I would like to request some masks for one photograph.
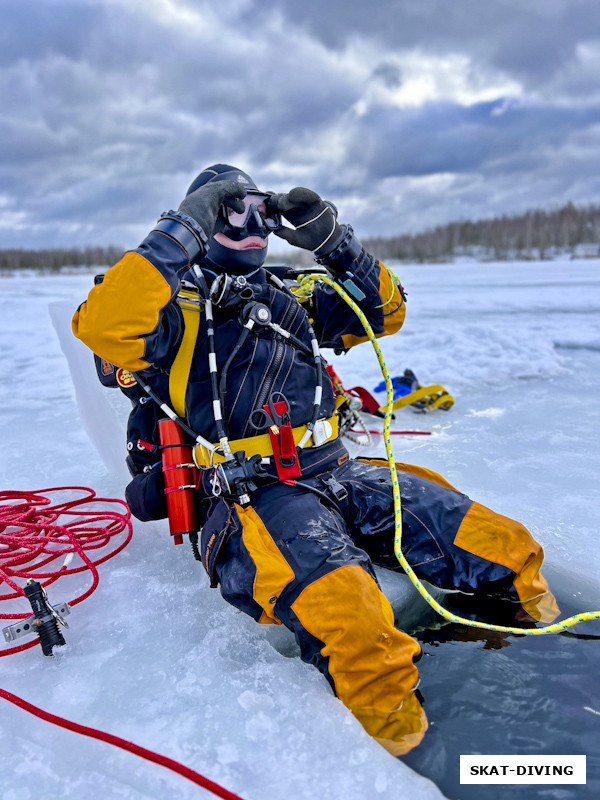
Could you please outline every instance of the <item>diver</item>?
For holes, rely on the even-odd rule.
[[[271,233],[306,251],[354,296],[377,336],[396,334],[405,320],[405,292],[388,270],[362,247],[351,226],[338,223],[336,208],[305,187],[278,194],[261,191],[243,170],[218,163],[200,172],[177,210],[165,212],[143,242],[110,268],[72,318],[73,331],[98,357],[127,377],[120,384],[133,406],[128,423],[127,461],[132,477],[125,494],[132,511],[141,521],[168,516],[158,426],[172,407],[195,437],[194,459],[199,469],[195,495],[201,526],[199,555],[214,587],[218,585],[224,599],[262,624],[283,624],[295,634],[303,660],[317,667],[364,728],[395,756],[407,753],[421,742],[428,725],[417,688],[419,643],[395,626],[393,609],[379,588],[373,564],[400,571],[394,552],[394,518],[391,478],[385,461],[351,459],[339,436],[334,391],[324,369],[319,347],[343,352],[367,340],[356,314],[330,286],[316,284],[311,296],[296,298],[287,275],[264,268]],[[510,600],[528,620],[549,622],[559,612],[540,570],[544,552],[524,526],[471,500],[439,475],[424,468],[402,464],[398,468],[403,511],[403,552],[418,576],[436,586]]]

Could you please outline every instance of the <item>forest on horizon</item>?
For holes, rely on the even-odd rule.
[[[421,263],[451,261],[458,258],[470,258],[481,261],[524,260],[541,260],[566,255],[573,258],[600,256],[600,204],[577,205],[570,203],[553,210],[530,210],[522,214],[498,216],[486,219],[451,222],[416,234],[405,234],[389,237],[360,237],[367,250],[383,260],[396,260]],[[21,269],[33,269],[54,272],[70,268],[104,268],[118,262],[125,249],[115,245],[78,248],[18,249],[0,249],[0,272],[10,272]],[[295,255],[275,256],[267,261],[310,263],[310,253]]]
[[[422,263],[451,260],[462,257],[469,257],[483,261],[522,260],[542,260],[562,255],[574,257],[589,257],[600,256],[600,205],[592,204],[577,206],[570,202],[563,207],[553,210],[534,209],[518,215],[503,215],[481,220],[452,222],[417,234],[380,238],[369,237],[362,240],[365,247],[383,260],[397,260]]]

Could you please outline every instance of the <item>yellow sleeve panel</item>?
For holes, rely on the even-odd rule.
[[[377,338],[396,333],[402,326],[404,322],[406,309],[404,300],[397,285],[384,265],[379,261],[379,292],[382,302],[377,308],[382,310],[382,331],[379,325],[379,331],[375,330]],[[358,344],[368,341],[368,336],[356,336],[352,334],[346,334],[341,337],[345,348],[350,348]]]
[[[129,252],[113,267],[107,271],[103,282],[91,290],[86,301],[75,314],[72,320],[72,328],[74,335],[85,343],[93,352],[116,366],[135,371],[149,367],[149,362],[144,359],[146,345],[144,337],[152,333],[158,323],[160,310],[171,300],[172,292],[167,281],[151,263],[137,252]]]
[[[382,299],[382,304],[384,333],[380,335],[391,335],[397,332],[402,326],[404,322],[406,309],[404,300],[396,283],[385,266],[379,261],[380,271],[380,295]]]

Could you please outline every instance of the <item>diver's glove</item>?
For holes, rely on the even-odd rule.
[[[194,220],[202,229],[208,238],[212,237],[220,208],[224,205],[239,213],[244,212],[244,204],[242,200],[246,194],[245,188],[239,182],[225,180],[203,185],[185,197],[178,209],[179,213],[186,215]]]
[[[245,188],[236,181],[221,181],[205,184],[186,196],[180,205],[178,211],[163,212],[153,230],[164,233],[181,245],[186,252],[190,262],[200,260],[206,253],[210,238],[213,234],[220,209],[224,204],[240,214],[244,209],[243,197],[247,194]]]
[[[296,187],[286,194],[272,194],[267,201],[269,206],[278,212],[293,225],[294,229],[283,227],[275,230],[274,233],[294,246],[314,252],[317,257],[325,256],[335,249],[344,237],[344,229],[337,223],[337,211],[333,205],[322,200],[318,194],[311,190],[303,187]]]

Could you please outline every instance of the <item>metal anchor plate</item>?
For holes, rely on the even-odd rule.
[[[36,617],[33,615],[4,628],[3,629],[4,640],[9,643],[25,636],[33,634],[37,632]],[[53,611],[53,616],[58,616],[59,619],[70,614],[70,607],[68,603],[64,602],[51,607]]]

